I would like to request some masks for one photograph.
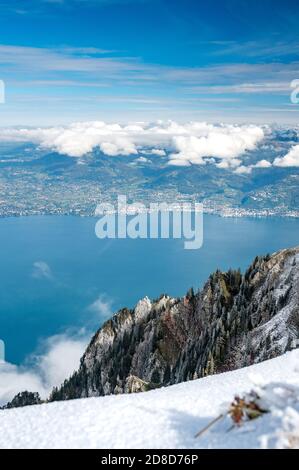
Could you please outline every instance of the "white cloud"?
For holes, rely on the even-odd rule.
[[[159,64],[144,63],[137,57],[124,57],[122,53],[91,47],[29,47],[18,45],[0,44],[0,64],[4,64],[6,71],[27,80],[40,80],[40,73],[44,75],[49,72],[56,72],[54,77],[48,75],[45,79],[55,80],[64,79],[65,72],[75,72],[78,76],[75,81],[89,82],[95,79],[100,82],[104,80],[109,83],[120,81],[135,87],[139,82],[164,83],[176,82],[180,86],[228,86],[250,92],[253,86],[258,93],[261,88],[285,91],[285,86],[292,80],[298,69],[298,62],[284,63],[276,61],[264,63],[225,63],[200,67],[187,67],[167,66]]]
[[[280,158],[276,158],[273,163],[274,166],[283,167],[299,167],[299,145],[297,145],[292,147],[290,151],[285,156]]]
[[[42,378],[48,389],[60,384],[74,372],[79,366],[79,362],[85,350],[87,343],[87,338],[73,338],[66,335],[59,335],[49,338],[47,341],[47,350],[46,354],[36,357],[37,366]]]
[[[264,137],[264,128],[252,125],[214,125],[203,122],[191,122],[184,124],[180,124],[173,121],[159,121],[152,123],[133,123],[128,125],[114,124],[108,124],[98,121],[93,122],[81,122],[72,124],[67,127],[60,127],[29,129],[0,129],[0,141],[32,142],[42,147],[73,157],[81,157],[98,147],[105,154],[110,156],[123,155],[135,155],[139,152],[145,152],[145,148],[151,147],[150,153],[159,156],[163,156],[170,150],[169,163],[178,166],[186,166],[191,164],[205,164],[205,158],[213,157],[230,162],[232,167],[238,162],[238,158],[248,150],[254,150]]]
[[[27,390],[35,392],[39,392],[42,398],[46,398],[54,386],[58,386],[78,368],[80,360],[85,350],[88,340],[85,335],[74,337],[65,334],[55,336],[48,339],[43,343],[42,347],[43,353],[32,356],[25,361],[26,365],[18,366],[5,362],[0,364],[0,404],[4,404],[11,400],[17,393]]]
[[[219,94],[258,94],[260,93],[267,94],[267,93],[272,94],[276,93],[279,94],[290,93],[290,84],[289,80],[284,82],[274,82],[242,83],[230,85],[211,85],[190,87],[189,91],[200,94],[205,93],[218,95]]]
[[[147,152],[151,155],[164,156],[166,156],[166,154],[165,150],[159,149],[153,149],[149,152]]]
[[[255,126],[231,126],[233,125],[211,126],[203,125],[202,127],[197,124],[194,128],[194,135],[184,136],[178,136],[174,137],[174,144],[179,153],[170,154],[170,164],[177,165],[178,161],[183,160],[189,163],[198,164],[205,164],[205,157],[215,157],[231,163],[234,166],[240,163],[237,158],[249,150],[254,150],[259,142],[264,138],[264,132],[262,128]],[[225,166],[230,166],[229,163]]]
[[[268,161],[264,159],[259,161],[252,167],[257,168],[268,168],[272,167],[272,166],[271,162]]]
[[[178,157],[179,158],[175,158],[173,154],[173,158],[169,161],[169,165],[170,164],[174,166],[181,167],[187,167],[191,166],[191,163],[189,159],[183,158],[181,153]],[[204,164],[204,161],[202,161],[202,164]]]
[[[100,295],[88,308],[88,312],[89,311],[93,313],[102,320],[111,317],[113,313],[112,308],[112,301],[109,299],[104,295]]]
[[[29,355],[20,366],[9,363],[0,361],[0,406],[7,403],[18,393],[24,391],[38,392],[44,400],[48,397],[54,386],[58,386],[62,384],[66,378],[70,377],[73,372],[79,368],[80,360],[84,353],[89,342],[95,327],[113,315],[113,301],[106,294],[101,294],[87,307],[86,312],[90,315],[83,323],[88,326],[78,330],[70,329],[63,334],[59,334],[48,338],[40,342],[37,352]]]
[[[44,279],[51,280],[53,279],[53,275],[51,269],[47,263],[43,261],[36,261],[38,262],[34,262],[33,266],[32,277],[36,278],[37,279]]]
[[[38,391],[44,398],[48,395],[45,387],[42,382],[40,377],[32,371],[28,371],[11,364],[7,363],[0,363],[0,405],[6,404],[9,401],[18,393],[25,390],[32,391]]]
[[[224,169],[235,168],[241,165],[242,161],[239,159],[232,159],[230,160],[223,160],[219,163],[216,164],[217,167],[220,168]]]
[[[135,161],[139,163],[151,163],[151,160],[150,160],[146,158],[141,156],[142,157],[137,158]]]
[[[252,171],[252,167],[250,166],[246,166],[242,165],[238,167],[234,172],[237,174],[250,174]]]
[[[237,167],[234,172],[237,174],[251,174],[253,169],[257,168],[258,169],[264,169],[271,168],[272,166],[271,162],[268,161],[264,159],[259,161],[256,164],[247,166],[243,165]]]

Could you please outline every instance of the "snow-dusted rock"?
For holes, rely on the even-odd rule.
[[[122,393],[125,391],[127,378],[133,376],[147,383],[152,383],[164,386],[246,366],[280,355],[299,344],[299,248],[280,251],[271,256],[257,257],[243,276],[239,271],[219,272],[212,274],[201,292],[194,294],[192,288],[183,299],[170,298],[164,295],[155,301],[151,301],[146,297],[138,303],[134,310],[122,309],[95,334],[82,359],[80,369],[59,390],[55,390],[50,399],[57,400]]]

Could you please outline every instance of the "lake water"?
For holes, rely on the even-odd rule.
[[[111,312],[123,306],[131,307],[145,295],[156,299],[161,293],[177,296],[183,295],[189,287],[200,288],[211,272],[218,268],[225,270],[231,267],[245,269],[256,255],[269,253],[282,248],[299,245],[299,220],[274,218],[264,219],[245,218],[229,219],[205,215],[204,220],[204,245],[199,251],[184,250],[182,240],[100,240],[96,238],[94,230],[96,220],[91,218],[42,216],[0,219],[0,248],[1,252],[0,287],[0,337],[6,342],[6,360],[19,363],[36,348],[39,340],[63,332],[69,328],[78,329],[85,326],[94,331]]]

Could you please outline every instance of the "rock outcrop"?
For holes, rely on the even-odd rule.
[[[11,402],[7,403],[4,407],[0,409],[7,409],[23,407],[33,405],[38,405],[43,403],[38,393],[36,392],[31,392],[25,391],[16,395]]]
[[[165,386],[245,366],[280,355],[299,344],[299,249],[286,249],[271,256],[257,257],[243,276],[240,271],[216,272],[212,274],[202,290],[196,293],[191,289],[184,298],[171,298],[164,295],[152,302],[147,298],[141,300],[133,310],[122,309],[101,327],[92,339],[82,359],[79,370],[58,389],[53,390],[50,400],[58,400],[132,392],[144,390],[157,386]]]

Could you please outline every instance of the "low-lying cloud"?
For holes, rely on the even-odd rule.
[[[292,146],[288,153],[285,155],[274,159],[273,164],[269,161],[264,159],[259,161],[255,164],[246,166],[242,165],[238,166],[235,170],[235,173],[240,174],[250,174],[254,168],[265,169],[276,167],[285,168],[292,168],[299,167],[299,145],[294,145],[296,146]]]
[[[299,145],[294,145],[291,149],[284,157],[280,157],[275,159],[273,164],[275,165],[273,166],[284,167],[299,167]]]
[[[254,164],[246,166],[245,165],[241,165],[237,167],[234,171],[237,174],[251,174],[253,169],[267,169],[272,167],[272,163],[267,160],[263,159]]]
[[[117,124],[109,124],[99,121],[94,122],[81,122],[72,124],[67,127],[59,127],[28,129],[1,129],[0,134],[0,141],[32,142],[41,147],[72,157],[82,157],[98,147],[106,156],[133,155],[144,154],[145,150],[151,155],[161,158],[168,154],[169,164],[179,166],[187,166],[193,164],[201,165],[206,163],[207,159],[217,158],[218,162],[222,160],[226,162],[226,167],[234,167],[240,164],[238,158],[246,152],[254,150],[264,138],[265,134],[264,128],[254,125],[214,125],[203,122],[192,122],[184,124],[180,124],[173,121],[160,121],[152,123],[132,123],[125,125]]]
[[[20,392],[25,391],[38,392],[43,399],[47,398],[54,387],[60,385],[78,369],[80,364],[80,359],[83,355],[94,331],[98,326],[112,316],[114,311],[113,300],[103,292],[95,297],[94,301],[85,308],[84,328],[73,327],[69,329],[64,333],[55,335],[40,341],[39,346],[36,352],[28,356],[21,365],[16,365],[2,361],[0,355],[0,406],[12,400],[13,397]],[[47,278],[48,270],[44,269],[47,264],[43,262],[38,262],[38,268],[37,272],[42,279]],[[4,344],[3,347],[3,353],[2,357],[4,357]]]
[[[78,368],[80,360],[88,343],[88,338],[84,333],[78,336],[72,336],[67,334],[59,335],[49,338],[43,342],[41,353],[33,355],[26,361],[26,365],[18,366],[5,362],[0,362],[0,405],[7,403],[18,393],[25,390],[29,391],[38,392],[42,398],[46,399],[54,386],[58,386]]]
[[[264,136],[264,132],[262,128],[255,126],[234,126],[230,125],[222,126],[210,126],[202,125],[193,126],[193,132],[186,136],[182,135],[173,137],[174,146],[178,152],[175,152],[170,155],[170,164],[178,164],[187,166],[191,164],[205,164],[205,158],[210,157],[214,157],[227,162],[228,166],[235,166],[240,163],[236,159],[247,151],[254,150],[259,142],[263,140]]]

